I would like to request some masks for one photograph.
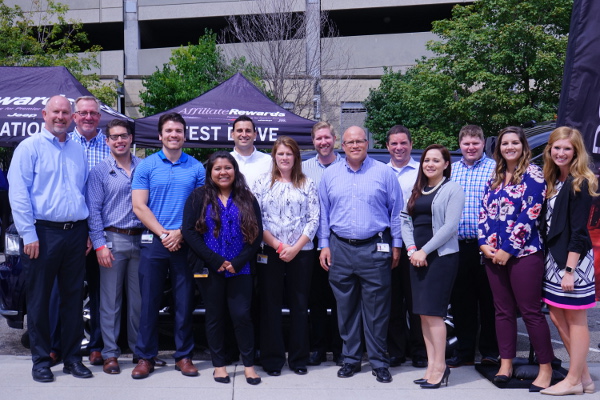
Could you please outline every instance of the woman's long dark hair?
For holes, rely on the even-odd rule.
[[[493,179],[490,186],[492,190],[494,190],[503,184],[505,180],[507,171],[507,163],[501,153],[501,144],[504,135],[511,133],[513,133],[517,135],[522,146],[522,155],[518,162],[509,184],[515,185],[520,184],[523,176],[529,165],[531,157],[531,152],[524,130],[520,127],[510,126],[503,129],[499,132],[493,156],[496,163]]]
[[[423,172],[423,164],[425,157],[429,150],[439,150],[443,157],[444,161],[448,162],[448,167],[443,171],[443,175],[446,179],[450,179],[451,173],[451,157],[449,151],[445,146],[438,144],[432,144],[425,149],[422,154],[420,160],[417,180],[416,181],[407,204],[407,208],[408,214],[412,216],[416,200],[422,196],[422,190],[427,186],[428,180],[427,176]]]
[[[229,152],[223,151],[217,151],[210,156],[206,165],[206,176],[201,207],[201,213],[195,227],[198,232],[202,234],[207,233],[206,216],[206,210],[210,203],[212,210],[210,217],[215,221],[215,227],[214,236],[218,237],[221,228],[221,224],[218,201],[219,188],[212,179],[212,170],[217,159],[226,158],[232,165],[235,173],[231,194],[232,200],[239,210],[240,224],[245,243],[252,243],[256,238],[258,234],[258,224],[253,205],[254,196],[250,191],[235,159]]]

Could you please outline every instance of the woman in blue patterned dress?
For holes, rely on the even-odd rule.
[[[252,385],[260,384],[261,380],[254,368],[254,342],[253,327],[250,310],[251,306],[253,281],[250,272],[250,260],[254,257],[262,239],[262,224],[259,205],[247,186],[244,177],[240,172],[236,161],[229,152],[220,151],[211,155],[207,163],[206,182],[204,186],[194,190],[187,200],[184,208],[182,233],[186,242],[190,246],[189,259],[195,271],[206,269],[208,276],[199,280],[204,298],[206,310],[206,332],[213,365],[215,369],[213,375],[215,381],[221,383],[230,383],[230,378],[226,369],[226,321],[229,314],[233,323],[235,336],[244,366],[244,372],[247,382]]]
[[[543,232],[545,236],[546,251],[544,288],[543,299],[549,305],[551,319],[557,328],[570,357],[569,373],[564,380],[541,392],[545,394],[560,395],[571,394],[594,393],[594,385],[586,362],[590,339],[587,317],[587,309],[595,306],[594,260],[591,240],[587,227],[587,223],[593,198],[598,187],[597,180],[589,166],[589,158],[584,146],[582,136],[578,130],[568,127],[559,127],[552,132],[544,152],[544,174],[548,187],[546,198]]]
[[[259,261],[257,266],[260,295],[260,359],[264,370],[271,376],[279,376],[285,361],[285,350],[281,310],[285,299],[290,311],[290,323],[288,349],[288,366],[295,374],[306,375],[309,354],[308,329],[308,300],[314,256],[313,239],[318,227],[320,213],[318,196],[315,183],[302,173],[299,147],[294,140],[286,136],[280,136],[274,144],[272,153],[273,165],[271,172],[260,177],[252,187],[260,205],[263,224],[263,247],[259,252]]]
[[[478,229],[479,242],[493,295],[496,318],[496,329],[501,361],[501,366],[493,381],[498,385],[506,385],[511,378],[513,370],[512,361],[516,356],[517,324],[516,309],[520,311],[540,366],[538,375],[529,389],[534,393],[550,386],[552,374],[551,362],[554,357],[548,324],[541,310],[541,298],[544,269],[542,245],[539,229],[539,218],[545,196],[546,186],[541,168],[529,163],[531,154],[523,129],[519,127],[507,127],[499,133],[494,155],[497,165],[482,200]]]

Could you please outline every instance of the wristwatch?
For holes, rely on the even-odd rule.
[[[574,268],[567,266],[565,268],[566,273],[570,273],[570,274],[574,273],[575,268]]]
[[[411,257],[414,252],[415,254],[416,250],[414,249],[412,249],[408,251],[407,254],[408,257]]]

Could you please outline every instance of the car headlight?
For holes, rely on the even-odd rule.
[[[18,234],[16,234],[6,233],[5,238],[5,255],[20,255],[20,238]]]

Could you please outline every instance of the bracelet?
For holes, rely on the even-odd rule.
[[[284,243],[280,242],[278,247],[276,251],[276,253],[281,253],[281,252],[283,249],[283,244]]]
[[[107,245],[103,245],[94,250],[98,252],[99,251],[107,247],[105,246]]]
[[[413,246],[409,246],[407,249],[407,251],[416,250],[417,250],[417,249],[416,245],[411,245]]]

